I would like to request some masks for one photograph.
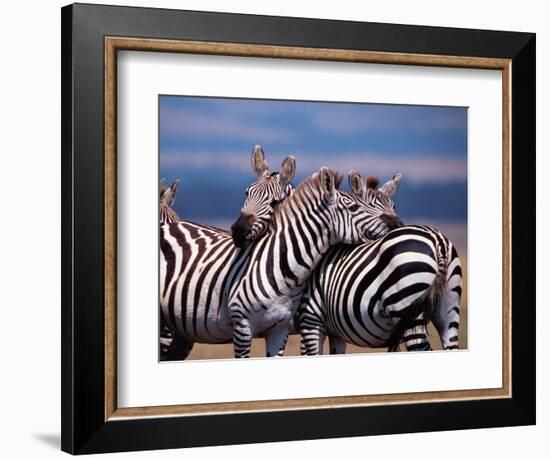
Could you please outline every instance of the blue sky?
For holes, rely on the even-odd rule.
[[[178,177],[182,182],[174,208],[182,218],[205,223],[225,225],[237,217],[244,198],[244,190],[255,178],[250,166],[250,154],[255,144],[261,144],[272,170],[278,170],[283,158],[292,153],[297,161],[295,184],[325,165],[346,174],[353,167],[364,176],[377,174],[383,182],[398,172],[403,172],[402,184],[395,198],[398,211],[405,222],[450,223],[465,224],[467,215],[467,109],[463,107],[443,107],[284,101],[171,96],[160,96],[160,175],[170,181]]]

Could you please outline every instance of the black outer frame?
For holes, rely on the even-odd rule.
[[[62,450],[73,454],[310,439],[535,424],[535,60],[535,34],[523,33],[279,17],[79,4],[62,7],[62,437]],[[104,45],[104,36],[154,38],[293,46],[512,59],[512,336],[512,398],[503,399],[249,413],[104,421]]]

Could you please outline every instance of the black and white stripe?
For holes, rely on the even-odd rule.
[[[164,317],[175,332],[174,347],[182,359],[188,354],[194,342],[222,343],[233,340],[238,357],[248,356],[252,336],[267,338],[268,355],[276,355],[282,347],[288,333],[288,321],[295,311],[308,276],[330,245],[339,241],[358,242],[388,230],[387,224],[381,221],[381,216],[393,211],[380,201],[370,208],[361,197],[335,190],[334,175],[324,168],[320,175],[305,182],[272,213],[270,232],[245,248],[239,249],[233,245],[229,234],[212,228],[185,222],[165,225],[161,227],[161,304]]]
[[[169,224],[161,227],[160,239],[161,256],[160,277],[162,318],[175,332],[171,347],[163,359],[167,360],[186,359],[195,342],[210,343],[219,343],[230,342],[232,338],[232,329],[226,306],[228,295],[236,277],[242,274],[242,269],[250,250],[236,247],[229,232],[221,229],[189,222],[182,222],[178,224]],[[295,161],[292,155],[286,158],[279,172],[271,172],[265,159],[264,153],[260,146],[256,146],[252,153],[252,167],[258,178],[249,186],[242,212],[246,217],[246,224],[234,225],[234,239],[236,231],[243,230],[242,246],[249,243],[248,231],[252,231],[257,239],[267,228],[267,224],[276,205],[290,193],[292,188],[290,182],[294,175]],[[260,214],[258,218],[248,213],[251,209]]]
[[[380,239],[355,246],[340,245],[332,248],[311,276],[298,313],[298,320],[302,341],[302,353],[310,355],[321,354],[324,337],[329,336],[331,353],[345,353],[346,342],[364,347],[389,347],[394,350],[402,341],[408,350],[427,350],[431,348],[426,335],[426,324],[431,318],[438,332],[444,349],[459,349],[458,332],[460,317],[460,302],[462,290],[462,273],[460,261],[455,247],[439,230],[425,226],[405,226],[396,229]]]
[[[164,186],[164,179],[160,180],[159,193],[160,225],[170,222],[176,222],[180,221],[179,215],[173,210],[172,206],[174,203],[180,182],[177,178],[170,186]],[[161,313],[160,316],[160,351],[161,359],[166,358],[172,343],[173,333],[166,324]]]
[[[248,357],[253,336],[266,338],[267,356],[277,355],[285,345],[289,330],[289,323],[299,304],[307,280],[319,261],[336,242],[357,243],[388,233],[390,222],[397,220],[391,199],[378,196],[374,199],[365,198],[362,191],[360,196],[337,190],[334,173],[324,167],[319,173],[301,183],[275,210],[271,219],[269,233],[253,243],[242,269],[231,289],[227,304],[233,330],[233,340],[236,357]]]

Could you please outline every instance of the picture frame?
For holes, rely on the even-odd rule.
[[[535,424],[535,34],[525,33],[278,17],[94,5],[76,4],[62,8],[62,450],[75,454],[372,435]],[[502,255],[503,297],[502,355],[503,383],[501,388],[476,390],[278,400],[229,403],[117,408],[117,315],[116,311],[117,271],[116,249],[117,235],[116,149],[117,145],[117,53],[122,50],[325,61],[495,69],[502,72],[503,244]]]

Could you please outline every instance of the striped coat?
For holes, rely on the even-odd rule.
[[[453,244],[438,230],[427,226],[406,226],[396,229],[381,239],[356,246],[339,245],[333,248],[319,265],[311,277],[298,314],[299,327],[302,338],[302,353],[312,355],[322,353],[322,343],[326,335],[330,338],[331,353],[344,353],[346,342],[365,347],[389,347],[394,350],[400,342],[404,342],[408,350],[426,350],[431,348],[426,336],[426,324],[431,318],[439,334],[443,349],[457,349],[459,345],[458,338],[460,303],[462,288],[462,271],[459,257]]]
[[[375,202],[367,201],[360,196],[337,190],[334,173],[323,167],[320,173],[302,183],[274,212],[269,233],[254,243],[246,262],[246,268],[235,282],[228,299],[228,308],[233,330],[233,339],[236,357],[248,357],[252,338],[257,336],[266,338],[267,356],[277,355],[284,347],[289,330],[290,321],[296,311],[307,280],[315,267],[332,245],[339,242],[356,243],[385,234],[389,229],[388,221],[397,219],[388,201],[379,199]]]
[[[180,221],[179,215],[173,210],[172,206],[174,203],[180,182],[177,178],[169,187],[165,186],[162,179],[159,188],[159,203],[160,225],[170,222],[175,222]],[[173,339],[173,334],[166,324],[161,313],[160,316],[160,351],[161,359],[164,359],[167,355]]]
[[[162,318],[174,332],[174,338],[164,360],[186,359],[195,342],[212,344],[230,342],[232,338],[232,329],[226,305],[231,286],[244,267],[250,249],[236,247],[229,231],[190,222],[161,226],[160,239],[161,257],[160,268],[161,302]],[[291,155],[283,161],[280,172],[270,172],[262,147],[256,146],[252,153],[251,164],[257,178],[246,190],[247,197],[241,213],[244,217],[236,227],[244,227],[257,238],[266,231],[273,211],[277,204],[285,198],[292,188],[291,182],[295,169],[295,160]],[[238,245],[250,244],[250,236],[245,235]],[[252,209],[258,217],[248,216]]]
[[[388,224],[380,219],[380,215],[386,214],[387,208],[370,209],[360,198],[334,189],[334,174],[323,170],[324,181],[319,176],[303,185],[275,209],[270,232],[245,248],[239,249],[231,245],[230,236],[212,228],[190,223],[168,224],[161,228],[161,302],[164,318],[176,333],[182,352],[194,342],[220,343],[233,339],[237,356],[247,356],[252,336],[265,337],[268,341],[268,355],[278,354],[288,331],[288,321],[296,309],[307,277],[327,249],[338,240],[359,241],[388,231]],[[294,224],[290,221],[303,222],[303,226]],[[323,193],[321,183],[325,184],[327,191]]]

